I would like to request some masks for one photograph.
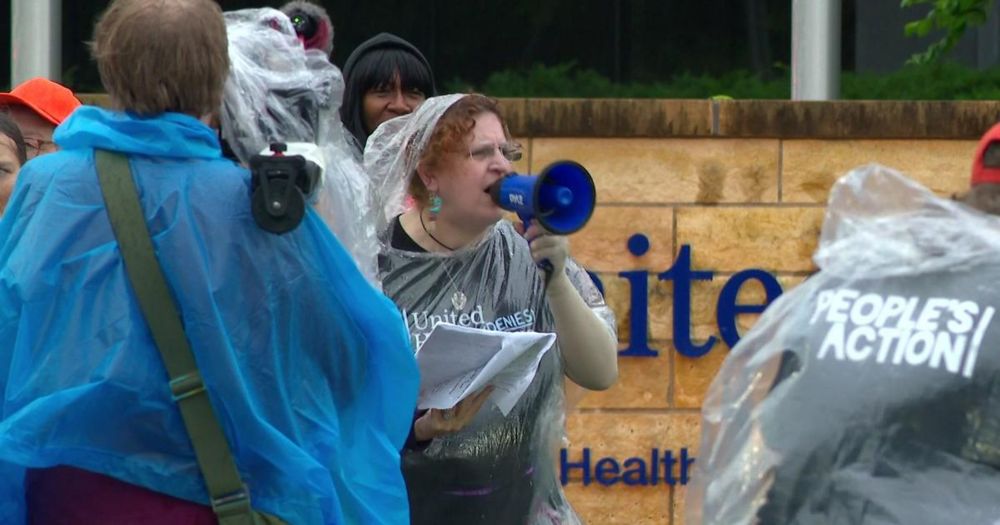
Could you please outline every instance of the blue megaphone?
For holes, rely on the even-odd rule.
[[[500,208],[517,213],[527,229],[532,220],[536,220],[545,230],[558,235],[568,235],[581,229],[591,219],[596,203],[596,191],[592,177],[584,167],[574,161],[558,161],[549,165],[537,176],[524,175],[513,173],[499,180],[491,186],[489,192],[493,200]]]

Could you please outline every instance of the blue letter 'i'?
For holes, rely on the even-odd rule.
[[[626,349],[619,352],[619,356],[648,357],[658,357],[658,351],[649,347],[648,342],[648,271],[642,270],[620,272],[619,276],[628,280],[630,285],[630,306],[629,343]],[[648,252],[650,245],[648,238],[639,232],[629,238],[628,243],[629,252],[636,256],[641,256]]]

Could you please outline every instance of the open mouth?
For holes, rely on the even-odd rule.
[[[491,194],[494,187],[506,178],[514,175],[514,173],[513,172],[505,174],[489,185],[483,190],[484,193]]]

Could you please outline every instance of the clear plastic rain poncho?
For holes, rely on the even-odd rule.
[[[705,400],[701,452],[687,495],[688,524],[993,524],[1000,516],[1000,333],[996,313],[1000,305],[1000,219],[939,197],[891,169],[870,165],[848,173],[833,188],[815,262],[821,270],[772,304],[726,359]]]
[[[223,136],[245,166],[252,156],[263,152],[274,142],[316,144],[321,151],[323,170],[321,185],[315,195],[314,205],[327,224],[353,255],[363,273],[375,284],[377,244],[376,217],[370,201],[370,183],[354,155],[338,113],[345,89],[342,75],[321,50],[305,50],[286,15],[273,8],[243,10],[225,13],[231,69],[225,88],[224,101],[220,119]]]
[[[380,183],[384,209],[383,252],[380,258],[380,272],[385,292],[403,311],[415,348],[419,346],[439,321],[492,330],[553,332],[555,323],[545,301],[543,276],[531,258],[528,244],[507,221],[499,221],[481,242],[449,254],[408,252],[390,247],[391,229],[387,223],[403,210],[403,192],[440,116],[462,96],[452,95],[428,99],[415,113],[386,122],[370,137],[365,155],[366,170]],[[404,450],[403,468],[408,487],[413,524],[475,523],[512,525],[521,524],[570,524],[580,522],[563,496],[555,471],[554,454],[561,445],[564,430],[563,373],[559,350],[547,352],[532,383],[506,418],[492,402],[487,402],[467,427],[452,435],[434,439],[424,450]],[[614,316],[587,274],[571,260],[566,262],[568,275],[586,301],[614,335]]]

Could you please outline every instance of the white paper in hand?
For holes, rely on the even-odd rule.
[[[550,333],[490,331],[444,323],[437,324],[416,355],[421,378],[418,409],[449,409],[468,396],[490,385],[495,388],[490,398],[506,417],[535,376],[542,357],[554,344],[556,336]]]

